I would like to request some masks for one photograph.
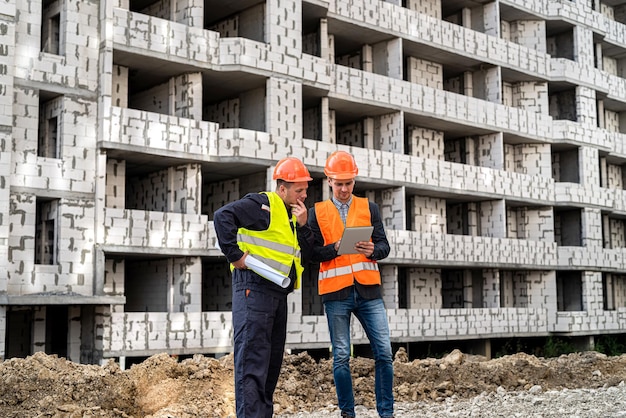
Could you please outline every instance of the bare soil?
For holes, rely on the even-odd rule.
[[[38,417],[68,418],[81,417],[185,418],[198,417],[234,417],[233,361],[231,355],[216,359],[199,355],[181,361],[166,354],[156,355],[123,371],[113,360],[102,366],[76,364],[57,356],[38,353],[26,358],[14,358],[0,363],[0,416],[7,418]],[[401,348],[395,357],[395,397],[397,402],[439,401],[454,395],[460,398],[469,398],[502,387],[508,391],[527,390],[534,385],[541,385],[544,390],[551,390],[615,386],[626,379],[626,355],[611,357],[595,352],[576,353],[547,359],[521,353],[490,360],[455,351],[443,358],[408,361],[406,354]],[[282,374],[275,396],[275,409],[277,414],[313,411],[336,404],[331,360],[316,361],[306,353],[285,355]],[[374,409],[374,361],[366,358],[354,358],[351,363],[357,404]]]

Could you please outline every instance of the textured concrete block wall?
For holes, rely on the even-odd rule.
[[[405,208],[406,196],[405,189],[401,187],[396,187],[383,190],[378,194],[379,198],[373,201],[379,202],[379,206],[381,210],[381,214],[385,228],[390,229],[405,230],[406,228]]]
[[[410,154],[423,159],[409,160],[403,157],[403,105],[426,115],[440,115],[443,111],[452,119],[464,120],[499,131],[510,130],[541,139],[550,137],[552,122],[545,116],[571,117],[595,129],[595,92],[591,89],[579,89],[552,100],[553,110],[548,109],[547,84],[520,83],[506,87],[506,97],[498,96],[501,75],[495,66],[485,74],[469,74],[458,81],[458,92],[485,99],[493,103],[441,91],[443,67],[433,77],[415,68],[415,81],[406,82],[394,76],[393,66],[397,65],[401,42],[396,39],[389,43],[362,47],[355,53],[359,56],[358,69],[362,61],[376,74],[337,69],[339,87],[331,87],[332,94],[346,94],[358,100],[375,100],[392,105],[394,111],[381,117],[367,118],[346,127],[338,127],[338,143],[365,146],[397,153],[396,158],[364,152],[368,176],[380,175],[393,180],[411,181],[417,179],[421,185],[490,193],[506,191],[516,198],[536,197],[552,201],[554,197],[549,145],[505,145],[501,133],[461,139],[472,151],[460,156],[460,142],[449,153],[455,161],[469,164],[443,162],[443,133],[416,127],[411,133]],[[299,150],[290,146],[309,131],[326,143],[334,142],[334,118],[337,113],[323,104],[320,111],[302,113],[302,88],[299,82],[275,77],[268,80],[267,85],[215,106],[215,119],[225,128],[239,127],[260,132],[219,132],[219,140],[225,142],[230,136],[239,137],[242,145],[258,144],[244,151],[264,160],[275,159]],[[489,57],[489,62],[510,59],[503,50],[523,58],[522,69],[532,68],[541,76],[547,73],[546,56],[523,47],[518,48],[437,19],[441,4],[436,1],[410,1],[410,8],[427,13],[423,15],[377,1],[354,4],[344,0],[329,5],[335,13],[354,18],[366,24],[376,24],[387,30],[397,30],[396,22],[414,36],[447,48],[456,48],[451,39],[465,39],[476,46],[475,57]],[[301,21],[301,2],[291,1],[286,3],[275,0],[260,8],[240,14],[238,30],[251,30],[245,37],[259,39],[259,27],[269,41],[269,47],[245,40],[224,41],[244,55],[232,52],[234,63],[242,57],[255,59],[255,65],[269,65],[260,58],[267,51],[298,51],[302,42],[299,25]],[[467,227],[472,235],[525,237],[529,239],[550,240],[551,226],[549,210],[545,208],[510,209],[502,200],[485,203],[470,202]],[[107,231],[122,235],[121,243],[157,245],[158,239],[150,236],[148,224],[187,222],[187,217],[146,215],[140,211],[116,211],[124,207],[124,192],[116,189],[127,183],[112,160],[107,166]],[[211,184],[200,193],[199,169],[190,165],[181,170],[174,168],[170,178],[175,185],[163,199],[164,204],[173,204],[183,212],[182,202],[203,195],[202,210],[195,204],[190,213],[212,213],[219,201],[230,201],[238,198],[230,184]],[[169,101],[165,107],[152,105],[148,110],[195,119],[199,116],[197,103],[202,101],[199,82],[188,82],[189,77],[177,77],[167,82],[167,88],[151,97]],[[154,314],[155,335],[137,335],[136,347],[147,338],[151,339],[150,348],[183,346],[189,342],[204,341],[207,329],[202,325],[203,338],[193,334],[187,326],[167,330],[168,322],[177,317]],[[600,181],[597,169],[599,157],[593,145],[581,151],[581,173],[587,185],[559,188],[559,199],[587,202],[591,199],[606,199],[602,193],[583,196]],[[445,199],[420,198],[412,202],[416,212],[412,217],[416,232],[440,234],[445,229],[447,213]],[[182,42],[191,31],[165,21],[167,29],[149,30],[142,34],[162,52],[192,56]],[[187,291],[176,294],[178,309],[198,309],[197,302],[189,292],[196,292],[198,261],[194,259],[180,261],[171,277]],[[404,188],[389,188],[374,194],[381,204],[387,226],[403,229]],[[550,298],[552,289],[543,283],[553,278],[516,273],[518,304],[533,304],[533,298]],[[497,34],[497,3],[464,12],[460,16],[461,24]],[[487,240],[464,240],[455,236],[454,246],[460,260],[490,259],[491,249],[499,245]],[[556,52],[567,56],[569,45],[577,56],[592,55],[590,32],[581,31],[552,41]],[[18,161],[36,161],[36,134],[27,121],[17,119],[15,130],[29,139],[16,152]],[[498,270],[484,271],[483,304],[498,307]],[[546,30],[539,22],[519,22],[509,36],[521,44],[535,31]],[[55,185],[58,190],[88,191],[80,180],[80,175],[89,175],[89,168],[78,164],[69,177],[72,183]],[[427,324],[422,332],[440,336],[455,332],[449,322],[466,313],[460,311],[436,324]],[[267,176],[256,175],[241,179],[236,192],[255,191],[267,188]],[[601,236],[600,212],[583,213],[585,230],[589,228],[588,239],[593,240]],[[112,100],[123,108],[128,85],[123,70],[114,79]],[[305,63],[301,57],[277,54],[273,69],[297,68]],[[37,94],[21,87],[14,107],[31,106],[36,110],[39,106]],[[496,329],[498,325],[487,324],[486,316],[467,314],[471,331]],[[505,321],[502,330],[527,329],[529,321],[513,316]],[[89,112],[90,102],[68,101],[62,101],[73,113]],[[140,22],[150,28],[159,28],[164,22],[134,14],[131,24]],[[305,325],[316,333],[314,338],[327,338],[318,317]],[[38,167],[51,168],[55,178],[64,168],[61,163],[39,160]],[[385,285],[385,298],[396,304],[399,290],[390,282]],[[197,23],[171,9],[169,19],[192,25]],[[90,218],[72,207],[79,199],[63,207],[75,219]],[[461,302],[474,302],[467,294],[467,276],[460,282]],[[184,227],[190,234],[207,217],[197,216]],[[504,101],[522,109],[506,119],[508,108],[495,104]],[[149,98],[134,97],[131,106],[150,107]],[[228,317],[214,317],[216,330],[228,327]],[[597,289],[597,277],[591,274],[586,280],[588,289]],[[521,248],[528,244],[501,240],[503,246]],[[30,178],[23,183],[44,188],[41,179]],[[125,325],[142,326],[139,317],[130,316]],[[321,118],[323,126],[318,133],[301,125],[314,126]],[[592,250],[585,253],[589,262],[602,254]],[[58,62],[54,57],[44,57],[42,67]],[[216,273],[219,285],[227,284],[227,275]],[[299,313],[298,300],[293,298],[292,312]],[[136,113],[138,120],[155,116],[145,113]],[[505,224],[506,214],[514,214],[516,219]],[[245,16],[258,25],[242,25]],[[269,149],[253,149],[260,143],[270,145]],[[615,115],[606,118],[615,130]],[[76,145],[71,137],[64,137],[64,143]],[[131,125],[129,116],[117,125]],[[16,173],[16,179],[28,178],[26,173]],[[389,277],[393,277],[395,267],[389,266]],[[177,121],[170,127],[179,128],[183,122]],[[21,243],[12,243],[18,253]],[[294,339],[312,338],[294,334]],[[328,112],[328,124],[324,120],[323,112]],[[196,179],[186,182],[187,173]],[[528,313],[533,319],[543,314]],[[18,217],[13,215],[12,220],[18,225]],[[162,343],[172,337],[176,342]],[[437,242],[434,252],[443,246]],[[585,141],[595,141],[592,134]],[[73,257],[71,250],[63,256]],[[218,333],[217,338],[231,336]],[[533,253],[527,250],[521,258]],[[502,319],[494,316],[489,322]],[[391,75],[391,80],[379,74]],[[172,39],[164,38],[174,32]],[[130,15],[116,12],[116,16]],[[611,169],[611,177],[618,171]],[[77,139],[82,133],[73,133]]]
[[[412,309],[440,309],[442,305],[441,292],[442,288],[441,269],[434,268],[416,267],[411,267],[407,269],[408,293],[408,304],[407,308]]]
[[[122,160],[108,159],[107,161],[105,207],[124,209],[126,204],[126,161]]]
[[[178,117],[202,121],[202,105],[203,101],[202,80],[202,74],[198,72],[185,74],[173,78],[170,82],[170,87],[171,91],[170,98],[171,103],[170,107],[173,115]]]
[[[202,260],[198,257],[177,257],[172,260],[172,274],[170,291],[172,294],[172,305],[168,311],[171,312],[202,312]]]
[[[509,40],[518,44],[539,51],[537,52],[546,53],[546,22],[541,20],[517,20],[509,24],[510,34]]]
[[[402,112],[394,112],[374,118],[374,130],[375,144],[379,145],[374,149],[378,149],[399,154],[404,154],[404,116]]]
[[[405,7],[409,9],[420,13],[425,14],[439,20],[442,18],[441,13],[441,0],[407,0]]]
[[[413,196],[410,201],[411,203],[410,209],[412,230],[417,232],[424,233],[447,234],[446,228],[447,224],[446,203],[445,199],[426,196]]]
[[[410,155],[421,157],[428,160],[444,160],[444,132],[415,126],[407,126],[408,130],[408,143],[406,153]]]
[[[443,65],[430,61],[415,57],[408,57],[406,66],[407,80],[413,83],[422,84],[435,89],[443,89]]]
[[[125,268],[125,260],[123,259],[107,258],[104,264],[104,281],[103,292],[108,295],[124,296],[125,292],[125,282],[124,278]],[[114,305],[113,307],[114,311],[123,311],[123,305]]]
[[[266,122],[267,132],[277,141],[285,146],[289,146],[290,141],[300,140],[302,137],[302,84],[276,78],[271,78],[268,80],[267,95],[267,104]]]

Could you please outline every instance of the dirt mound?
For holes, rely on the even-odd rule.
[[[232,355],[216,359],[199,355],[180,361],[166,354],[155,355],[128,370],[121,370],[116,362],[110,361],[103,366],[80,365],[55,356],[38,353],[25,359],[11,359],[0,363],[0,417],[123,417],[162,418],[221,417],[234,416],[233,366]],[[521,353],[490,360],[455,351],[444,358],[408,361],[406,354],[401,348],[395,358],[395,396],[397,401],[441,400],[454,395],[465,398],[496,390],[500,386],[510,391],[527,390],[534,385],[541,385],[544,390],[615,386],[626,379],[626,355],[610,357],[594,352],[571,354],[548,360]],[[285,356],[281,378],[275,395],[276,413],[289,413],[318,410],[336,404],[332,372],[332,360],[316,361],[306,353]],[[354,358],[352,364],[356,403],[374,409],[374,361],[366,358]]]

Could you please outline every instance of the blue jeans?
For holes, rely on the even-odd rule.
[[[364,299],[353,289],[349,297],[343,300],[324,302],[329,329],[333,352],[333,370],[339,409],[344,413],[353,417],[355,416],[354,398],[350,365],[351,343],[350,320],[353,313],[363,327],[370,342],[375,362],[375,391],[377,410],[381,417],[393,417],[393,385],[394,373],[387,314],[382,299]]]

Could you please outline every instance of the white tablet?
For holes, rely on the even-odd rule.
[[[347,254],[354,254],[358,253],[355,248],[356,243],[360,241],[369,241],[373,230],[373,226],[362,226],[360,227],[349,227],[345,228],[343,233],[337,253],[340,255]]]

